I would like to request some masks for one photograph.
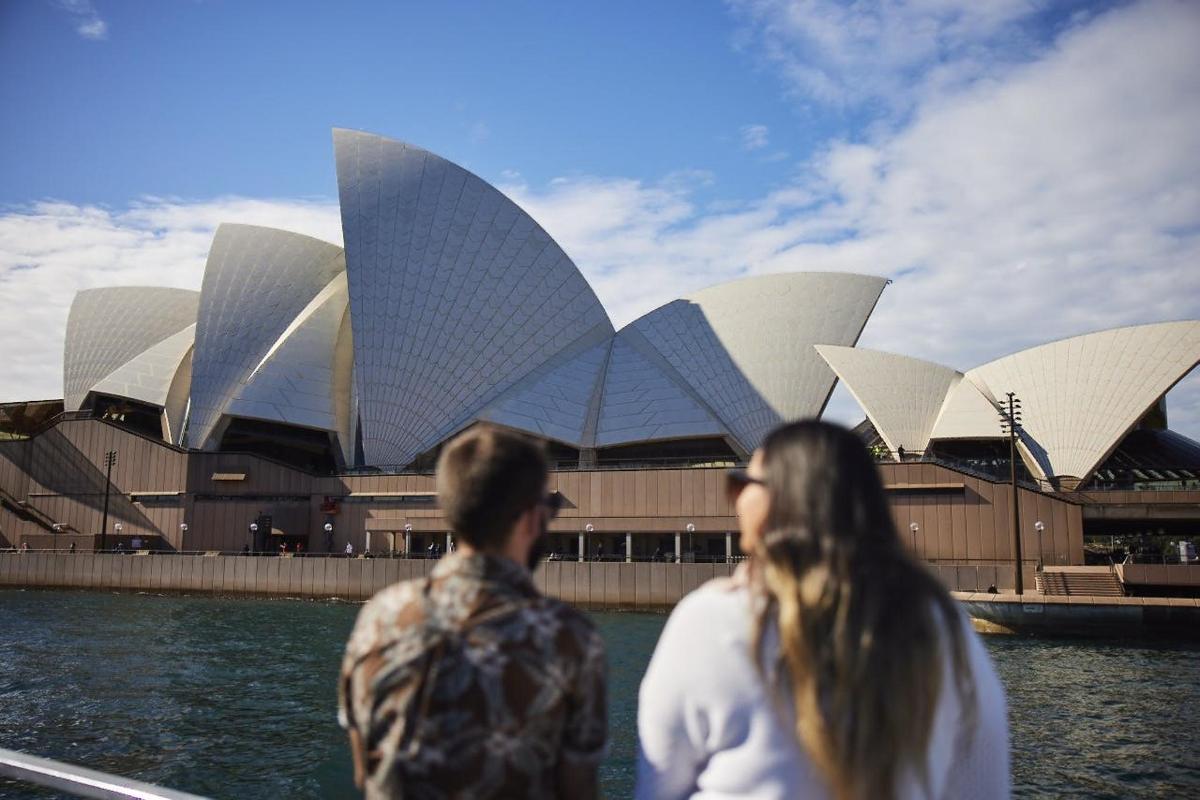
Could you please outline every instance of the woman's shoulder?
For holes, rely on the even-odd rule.
[[[753,598],[749,587],[728,578],[717,578],[707,582],[683,597],[672,611],[663,634],[664,640],[684,640],[692,650],[703,648],[706,642],[716,648],[723,648],[735,643],[749,640],[752,623]]]
[[[747,584],[735,577],[718,577],[708,581],[683,597],[676,607],[676,612],[688,615],[725,612],[734,613],[747,613],[751,604],[751,592]]]

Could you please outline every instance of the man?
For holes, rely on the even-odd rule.
[[[603,642],[588,618],[565,604],[540,595],[529,575],[546,546],[548,524],[559,508],[559,495],[547,493],[547,466],[542,450],[524,436],[481,424],[448,443],[438,460],[436,481],[440,506],[460,545],[434,566],[428,578],[397,584],[381,591],[362,609],[348,644],[339,682],[340,723],[349,731],[357,784],[369,799],[407,797],[591,798],[597,796],[597,769],[606,748],[606,668]]]

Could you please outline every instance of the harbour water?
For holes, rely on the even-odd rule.
[[[0,745],[219,798],[356,798],[345,741],[335,719],[335,680],[342,648],[359,606],[332,602],[235,599],[53,591],[0,591]],[[1194,645],[991,637],[987,642],[1010,697],[1015,795],[1021,797],[1200,797],[1200,650]],[[611,750],[601,775],[606,797],[627,797],[634,785],[636,690],[666,616],[649,614],[594,613],[609,646]],[[53,795],[0,782],[0,798],[39,798]]]

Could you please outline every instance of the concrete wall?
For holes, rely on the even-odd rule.
[[[902,463],[880,465],[898,531],[914,551],[931,564],[994,566],[1008,565],[1011,582],[1013,559],[1011,515],[1012,493],[1010,485],[994,483],[933,464]],[[1083,564],[1083,536],[1082,507],[1055,495],[1032,491],[1018,488],[1022,558],[1028,586],[1040,552],[1047,565]],[[1040,520],[1046,528],[1039,538],[1034,524]],[[914,539],[909,526],[914,522],[920,527]]]
[[[0,488],[40,509],[48,517],[84,533],[99,533],[104,488],[103,453],[117,450],[109,523],[122,522],[124,536],[158,535],[166,550],[238,552],[250,541],[248,525],[261,514],[270,514],[279,533],[306,538],[307,552],[325,551],[324,523],[333,524],[333,552],[341,552],[349,541],[358,553],[366,549],[368,530],[376,552],[390,542],[402,549],[404,525],[410,525],[422,548],[435,537],[442,542],[448,527],[430,495],[435,489],[432,475],[315,476],[251,455],[183,451],[96,420],[66,421],[28,441],[0,442]],[[648,556],[661,544],[665,553],[674,553],[674,535],[681,532],[683,551],[688,551],[687,525],[696,527],[690,541],[700,553],[724,557],[725,533],[737,532],[736,518],[725,494],[723,469],[683,468],[563,471],[552,474],[550,482],[567,503],[552,527],[556,547],[565,554],[575,554],[578,534],[591,524],[587,553],[602,541],[611,558],[627,533],[633,535],[633,553]],[[1012,584],[1011,496],[1009,487],[929,464],[901,463],[880,466],[900,537],[924,560],[955,577],[952,586],[1009,588]],[[1021,490],[1021,528],[1026,585],[1030,586],[1039,550],[1048,566],[1083,563],[1081,505],[1058,496]],[[0,509],[0,546],[16,546],[44,530]],[[336,501],[337,514],[321,511],[326,498]],[[960,567],[976,568],[970,579],[958,577]],[[1039,540],[1033,524],[1040,519],[1046,528]],[[920,527],[914,538],[909,531],[912,521]]]
[[[1124,583],[1135,585],[1193,587],[1200,587],[1200,565],[1178,564],[1117,564],[1116,569]]]
[[[31,553],[0,553],[0,586],[78,588],[226,594],[245,594],[364,600],[391,583],[423,576],[437,562],[423,559],[384,559],[307,557],[297,558],[160,554],[154,555]],[[533,576],[540,591],[581,607],[648,610],[669,608],[705,581],[731,574],[734,566],[722,563],[687,563],[545,561]],[[983,592],[993,585],[1001,588],[1012,587],[1012,567],[934,566],[929,568],[952,591]]]
[[[24,587],[102,589],[137,591],[256,595],[364,600],[391,583],[424,576],[436,562],[422,559],[300,558],[184,555],[125,555],[82,553],[29,553],[0,553],[0,587]],[[542,592],[581,607],[649,610],[669,608],[689,592],[712,578],[730,575],[733,565],[644,563],[547,562],[535,572],[535,583]]]

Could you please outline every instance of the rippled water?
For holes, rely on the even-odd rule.
[[[167,597],[75,592],[0,591],[0,746],[35,753],[210,796],[226,798],[356,798],[345,741],[335,722],[335,680],[342,647],[359,607],[325,602]],[[1014,783],[1019,797],[1200,797],[1200,649],[1181,646],[993,638],[987,641],[1009,693],[1014,739]],[[627,797],[632,787],[637,686],[666,617],[647,614],[594,614],[610,648],[612,747],[601,778],[609,797]],[[0,797],[47,797],[52,795],[0,783]]]

